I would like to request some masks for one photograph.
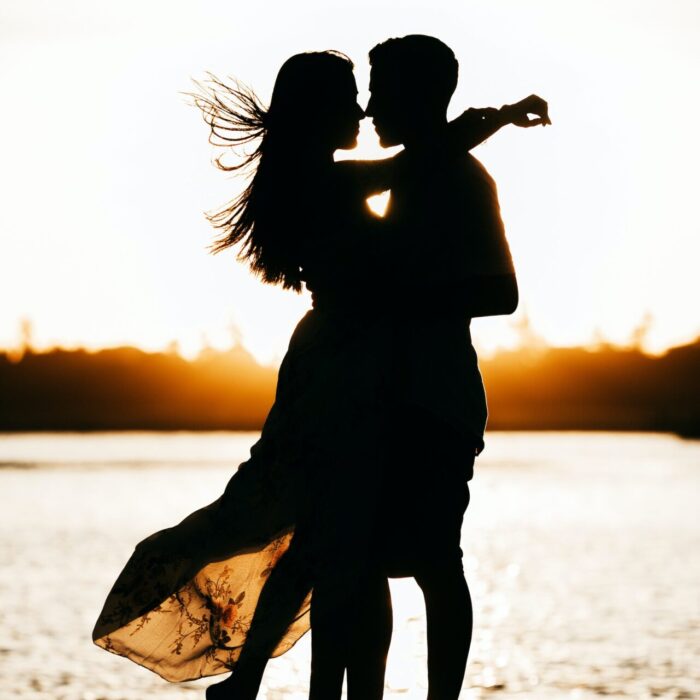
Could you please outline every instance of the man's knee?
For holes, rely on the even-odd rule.
[[[437,557],[431,561],[427,561],[420,564],[415,571],[414,577],[420,588],[425,592],[448,587],[461,586],[465,584],[464,569],[460,550],[459,554],[453,554],[449,556]]]

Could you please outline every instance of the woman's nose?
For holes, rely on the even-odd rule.
[[[365,112],[362,107],[358,104],[356,104],[356,109],[357,117],[358,119],[362,119],[366,116]]]

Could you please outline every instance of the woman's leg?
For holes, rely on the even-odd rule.
[[[382,700],[384,689],[386,662],[392,634],[393,619],[390,590],[386,575],[379,573],[368,578],[367,585],[359,602],[359,609],[353,634],[347,669],[347,688],[348,700]]]
[[[427,566],[414,576],[424,595],[427,621],[428,675],[429,685],[428,700],[457,700],[463,683],[472,634],[472,606],[469,591],[460,561],[454,561],[449,565]]]
[[[295,534],[287,551],[273,569],[261,592],[246,640],[232,675],[227,679],[208,688],[206,694],[207,700],[254,700],[257,696],[267,663],[280,640],[300,609],[312,586],[309,566],[302,541]]]

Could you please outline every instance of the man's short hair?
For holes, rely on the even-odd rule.
[[[369,53],[370,64],[379,70],[387,70],[418,86],[420,94],[440,102],[442,106],[447,106],[456,87],[458,78],[458,62],[452,50],[444,43],[436,38],[424,35],[409,35],[401,38],[391,38],[375,46]]]

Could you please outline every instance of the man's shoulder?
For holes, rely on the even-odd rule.
[[[452,150],[421,156],[406,151],[399,153],[395,158],[395,177],[393,191],[398,192],[418,191],[439,193],[438,197],[444,204],[444,200],[455,205],[465,202],[465,194],[470,193],[478,198],[487,195],[490,199],[496,192],[496,183],[484,165],[469,152]]]
[[[468,180],[475,179],[482,181],[494,182],[489,172],[482,162],[471,153],[467,151],[461,150],[456,151],[452,149],[450,151],[438,154],[432,162],[428,161],[424,165],[427,171],[431,170],[430,165],[434,166],[436,171],[438,171],[449,178]]]
[[[471,153],[469,152],[460,155],[459,161],[464,169],[470,172],[476,172],[491,177],[487,169],[482,162]]]
[[[475,157],[470,153],[465,153],[459,160],[459,170],[461,175],[466,182],[481,188],[493,191],[497,188],[495,181],[485,166]]]

